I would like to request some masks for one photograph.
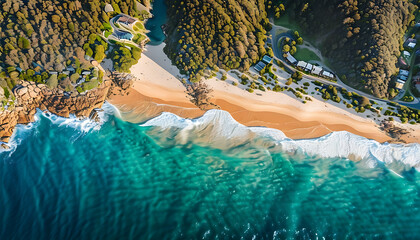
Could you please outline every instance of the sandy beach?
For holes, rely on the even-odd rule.
[[[238,122],[247,126],[263,126],[278,129],[285,133],[288,137],[295,139],[301,139],[316,138],[327,134],[333,131],[346,131],[381,142],[391,141],[391,138],[378,128],[377,122],[362,115],[356,115],[336,105],[325,102],[315,98],[305,104],[286,92],[278,93],[270,91],[250,93],[238,86],[233,86],[231,82],[237,82],[238,80],[235,74],[228,74],[228,78],[225,82],[214,78],[205,81],[214,90],[213,95],[214,103],[224,110],[229,112]],[[138,64],[132,67],[131,71],[139,80],[135,82],[133,87],[127,96],[113,96],[109,102],[122,110],[124,120],[137,123],[143,122],[164,112],[170,112],[184,118],[197,118],[204,113],[189,101],[185,93],[185,88],[179,80],[181,76],[178,70],[171,62],[163,52],[164,44],[157,46],[147,46]],[[418,125],[408,125],[404,125],[411,133],[404,136],[403,140],[409,143],[420,143],[420,130]],[[279,77],[287,79],[287,73],[278,72]]]

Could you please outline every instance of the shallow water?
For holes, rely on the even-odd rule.
[[[162,43],[165,39],[166,37],[162,30],[161,26],[165,24],[167,20],[167,8],[164,2],[166,0],[154,0],[153,3],[153,16],[152,18],[147,20],[146,25],[145,24],[146,29],[150,31],[147,35],[148,36],[150,40],[149,44],[154,45],[158,45]]]
[[[232,239],[271,239],[328,237],[337,239],[348,238],[416,238],[420,236],[420,175],[415,169],[407,168],[399,172],[399,176],[380,163],[372,167],[365,161],[353,162],[345,158],[322,158],[282,151],[268,140],[257,136],[241,142],[234,138],[225,139],[225,148],[214,148],[202,141],[203,137],[196,133],[196,139],[190,136],[182,141],[179,137],[184,129],[179,126],[165,129],[157,127],[147,127],[125,122],[111,115],[99,129],[83,122],[71,121],[38,114],[39,119],[30,130],[20,126],[13,141],[21,141],[13,151],[0,153],[0,177],[2,181],[0,192],[0,239]],[[204,135],[210,134],[214,129],[210,127],[199,131]]]

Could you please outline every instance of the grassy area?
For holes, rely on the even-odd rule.
[[[140,43],[146,39],[146,36],[142,34],[135,34],[133,39],[131,40],[134,42],[138,44],[142,44]]]
[[[303,47],[298,46],[296,54],[294,56],[297,60],[306,61],[312,61],[310,60],[316,61],[320,61],[321,59],[312,51],[306,48],[301,48]]]
[[[111,30],[105,30],[104,36],[106,37],[104,38],[107,38],[114,32]]]

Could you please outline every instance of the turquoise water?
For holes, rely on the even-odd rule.
[[[150,31],[147,35],[150,39],[150,40],[149,44],[154,45],[158,45],[164,41],[166,37],[163,32],[161,26],[165,24],[167,20],[167,8],[164,2],[166,0],[154,0],[153,3],[153,18],[147,20],[145,27]]]
[[[320,237],[339,239],[348,238],[403,239],[420,237],[420,174],[411,168],[400,172],[401,178],[380,164],[373,168],[367,166],[366,161],[353,162],[343,158],[326,159],[282,152],[265,139],[253,139],[223,150],[213,148],[190,141],[181,144],[172,136],[181,130],[173,128],[165,130],[128,123],[112,116],[98,129],[86,130],[86,126],[69,127],[74,123],[63,120],[53,120],[43,115],[38,114],[39,119],[31,129],[19,127],[15,141],[21,141],[13,151],[0,153],[0,177],[1,181],[0,198],[0,239],[248,239],[313,239]],[[233,140],[226,139],[227,146]]]

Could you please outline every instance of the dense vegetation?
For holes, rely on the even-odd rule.
[[[49,72],[61,72],[70,66],[79,68],[77,71],[80,75],[81,69],[91,69],[90,62],[86,60],[85,55],[100,61],[104,58],[108,45],[100,35],[104,29],[104,26],[112,16],[121,12],[134,16],[138,16],[134,0],[103,0],[99,1],[85,0],[2,0],[0,6],[1,10],[0,19],[0,87],[11,89],[20,79],[45,83],[52,87],[57,86],[67,90],[73,90],[71,83],[74,77],[59,75],[55,77],[49,76]],[[116,12],[105,13],[104,8],[106,3],[110,3]],[[93,85],[87,83],[84,85]]]
[[[313,38],[321,49],[324,55],[328,57],[336,70],[347,84],[366,91],[380,97],[387,97],[392,77],[397,71],[396,63],[402,49],[403,36],[409,26],[414,24],[414,13],[417,8],[411,1],[395,0],[378,0],[374,1],[364,0],[315,0],[286,0],[286,12],[298,23],[305,33]]]
[[[183,73],[189,74],[192,80],[197,80],[203,75],[203,71],[208,68],[214,69],[218,67],[225,69],[235,69],[246,70],[268,52],[272,54],[271,49],[265,47],[266,33],[266,28],[270,27],[266,14],[264,0],[167,0],[169,20],[166,30],[169,36],[166,41],[167,45],[165,49],[167,54]]]

